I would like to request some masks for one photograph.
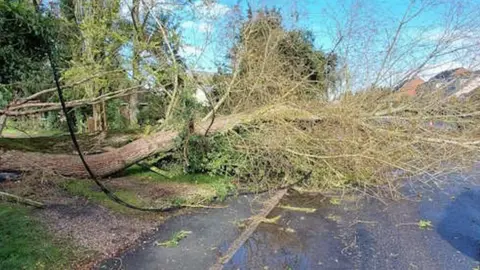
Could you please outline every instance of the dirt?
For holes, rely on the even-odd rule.
[[[140,239],[142,235],[149,234],[155,231],[156,227],[165,220],[165,216],[157,215],[157,219],[145,219],[117,214],[106,208],[83,199],[76,199],[67,204],[63,204],[49,205],[48,208],[36,210],[34,215],[40,220],[47,225],[50,231],[59,237],[71,239],[76,245],[94,252],[95,256],[91,258],[87,258],[85,262],[92,263],[100,259],[113,256],[118,252],[136,243]]]
[[[61,188],[62,179],[55,178],[55,176],[43,176],[39,174],[25,175],[17,181],[6,180],[0,184],[0,190],[46,203],[46,207],[42,209],[34,209],[33,214],[40,222],[45,224],[49,231],[59,239],[67,239],[80,250],[85,250],[89,252],[82,252],[82,265],[76,267],[80,269],[87,269],[100,260],[114,256],[118,253],[136,244],[148,235],[152,235],[167,218],[186,212],[186,210],[181,210],[171,213],[152,213],[136,212],[128,215],[116,212],[94,202],[81,197],[73,196]],[[181,184],[160,183],[150,184],[125,178],[107,180],[109,186],[136,191],[145,196],[153,199],[157,197],[191,193],[195,192],[195,187]]]

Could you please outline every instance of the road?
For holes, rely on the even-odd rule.
[[[223,269],[436,269],[459,269],[472,270],[479,266],[480,254],[480,166],[474,172],[462,175],[451,174],[433,183],[422,183],[418,181],[407,181],[402,190],[405,198],[397,200],[377,200],[367,196],[359,197],[328,198],[318,195],[302,195],[292,191],[279,205],[317,209],[313,214],[276,207],[268,217],[281,217],[275,224],[262,223],[249,239],[226,265]],[[227,209],[204,209],[185,215],[172,218],[160,227],[158,233],[147,239],[139,246],[126,252],[117,258],[112,258],[98,265],[98,269],[209,269],[242,231],[237,224],[257,212],[264,197],[242,197],[230,199]],[[193,232],[176,247],[171,248],[154,246],[154,242],[167,240],[179,229]],[[423,227],[418,224],[423,221]]]

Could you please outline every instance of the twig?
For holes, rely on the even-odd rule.
[[[348,226],[351,227],[357,224],[371,224],[375,225],[379,223],[375,221],[370,221],[358,220],[358,219],[356,220],[351,224]]]
[[[228,208],[225,206],[212,206],[197,204],[183,204],[180,206],[188,208],[197,208],[214,209],[221,209]]]
[[[43,208],[45,205],[42,203],[38,202],[25,198],[19,197],[19,196],[4,192],[1,192],[0,190],[0,197],[6,198],[7,200],[17,202],[28,205],[33,206],[39,208]]]

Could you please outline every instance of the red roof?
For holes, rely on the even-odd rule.
[[[417,88],[424,83],[425,83],[425,81],[419,77],[415,77],[405,82],[399,89],[400,92],[403,92],[410,96],[415,96]]]

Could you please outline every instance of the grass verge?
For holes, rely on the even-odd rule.
[[[107,184],[120,198],[134,205],[145,207],[160,207],[174,205],[201,205],[209,203],[215,200],[223,201],[234,188],[230,178],[211,176],[204,174],[175,174],[172,178],[168,178],[137,166],[133,166],[124,173],[120,179],[112,179]],[[70,194],[83,197],[100,204],[116,212],[127,214],[139,215],[138,211],[132,210],[118,204],[110,200],[92,181],[84,180],[73,180],[64,181],[63,188]]]
[[[0,202],[0,269],[7,269],[11,270],[20,269],[69,269],[77,258],[70,244],[57,242],[45,229],[42,225],[29,216],[29,209],[22,206],[9,204]]]
[[[235,186],[232,182],[233,179],[229,177],[211,175],[207,174],[197,173],[184,174],[181,168],[171,168],[168,173],[172,175],[170,178],[151,171],[143,168],[137,165],[135,165],[125,170],[124,175],[127,176],[149,181],[154,182],[170,182],[192,184],[211,187],[215,190],[216,196],[218,200],[224,200],[229,193],[235,189]]]
[[[139,212],[125,207],[113,201],[109,198],[100,190],[97,187],[92,181],[86,180],[69,180],[64,183],[63,187],[65,190],[73,195],[80,196],[100,204],[110,209],[120,213],[127,214],[135,214]],[[122,199],[128,202],[137,206],[148,207],[148,200],[143,199],[134,192],[126,190],[120,190],[113,192]]]

